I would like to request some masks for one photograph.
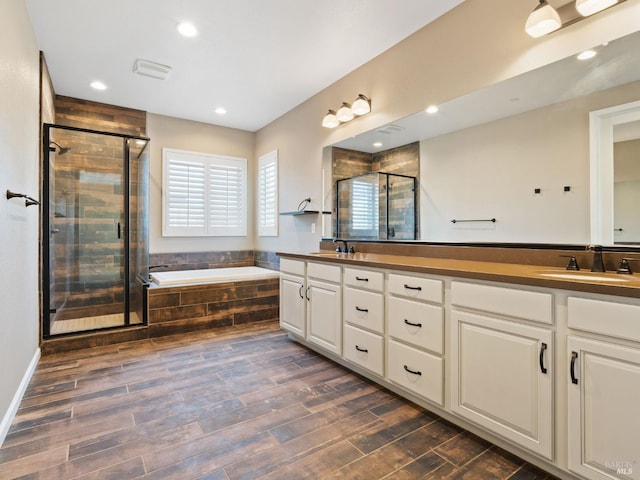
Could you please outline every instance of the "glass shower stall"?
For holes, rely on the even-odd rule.
[[[43,320],[42,331],[45,338],[88,331],[146,324],[146,293],[148,274],[148,222],[149,138],[49,124],[45,124],[43,132],[42,277]]]

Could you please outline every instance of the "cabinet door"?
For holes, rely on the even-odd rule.
[[[342,306],[340,285],[309,279],[307,285],[307,306],[308,326],[309,330],[308,335],[308,340],[336,354],[341,355],[342,351],[342,317],[341,312]]]
[[[567,380],[569,384],[568,401],[569,454],[568,461],[570,470],[588,479],[640,479],[640,415],[638,411],[640,404],[640,350],[623,347],[617,345],[568,336],[568,364]]]
[[[552,459],[553,421],[553,364],[553,334],[550,330],[453,310],[452,315],[452,410],[457,414],[480,425],[505,438],[547,458]]]
[[[304,338],[306,334],[306,323],[305,306],[306,306],[304,281],[303,277],[286,274],[281,274],[280,281],[280,327]]]

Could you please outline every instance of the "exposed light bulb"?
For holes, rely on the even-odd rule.
[[[107,88],[107,87],[103,82],[99,81],[94,81],[90,83],[90,85],[91,87],[97,90],[106,90]]]
[[[219,115],[223,115],[227,113],[227,110],[223,107],[218,107],[214,110],[215,112],[215,113]]]
[[[426,113],[430,114],[434,114],[438,112],[439,108],[433,104],[426,109]]]
[[[609,7],[618,3],[618,0],[576,0],[575,9],[583,16],[589,16],[593,14],[597,13]]]
[[[559,29],[562,25],[560,17],[556,10],[544,0],[540,0],[539,4],[528,17],[526,22],[525,29],[526,33],[532,37],[537,38]]]

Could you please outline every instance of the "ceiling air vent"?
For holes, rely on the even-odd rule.
[[[388,135],[396,133],[401,131],[405,129],[404,128],[400,126],[392,124],[391,124],[377,130],[377,133],[386,134]]]
[[[167,78],[172,69],[172,67],[165,65],[146,60],[140,59],[136,59],[133,66],[133,72],[137,74],[157,79],[164,80]]]

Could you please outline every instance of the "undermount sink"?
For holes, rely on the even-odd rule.
[[[589,272],[569,271],[562,272],[550,272],[540,273],[541,276],[553,278],[575,280],[589,281],[623,283],[630,281],[633,278],[616,274],[594,273]]]

